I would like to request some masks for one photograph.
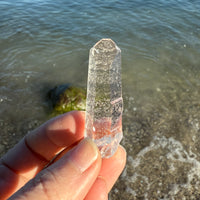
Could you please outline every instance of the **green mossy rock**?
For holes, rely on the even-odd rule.
[[[82,88],[75,87],[68,84],[64,85],[57,86],[49,91],[48,93],[48,97],[52,104],[53,110],[53,115],[57,115],[61,114],[74,110],[85,110],[86,108],[86,90]]]

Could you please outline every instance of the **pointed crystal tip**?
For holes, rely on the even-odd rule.
[[[96,49],[106,51],[111,52],[117,49],[117,46],[114,41],[108,38],[103,38],[105,39],[102,39],[95,44],[94,47]]]

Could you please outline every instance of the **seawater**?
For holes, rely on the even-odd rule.
[[[89,1],[65,0],[51,1],[9,0],[0,2],[0,124],[2,132],[0,136],[1,154],[5,151],[25,134],[22,130],[31,130],[35,126],[45,121],[49,118],[47,113],[48,107],[45,96],[49,89],[61,84],[69,83],[86,88],[87,78],[89,49],[101,38],[112,38],[122,50],[122,71],[123,93],[125,104],[123,119],[124,138],[122,144],[126,147],[128,154],[127,167],[110,195],[110,199],[198,199],[200,185],[199,181],[200,151],[199,146],[200,140],[199,136],[200,128],[200,44],[200,5],[198,0],[154,0],[141,1],[115,0],[103,1],[97,0]]]

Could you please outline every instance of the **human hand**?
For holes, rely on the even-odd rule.
[[[126,160],[126,152],[120,145],[115,155],[108,159],[102,159],[96,145],[90,139],[83,139],[85,127],[85,112],[73,111],[50,120],[32,132],[28,134],[13,148],[4,155],[0,161],[0,200],[4,200],[9,198],[9,200],[50,200],[60,199],[75,200],[103,200],[108,199],[108,194],[124,168]]]

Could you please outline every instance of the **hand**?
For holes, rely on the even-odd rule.
[[[0,200],[4,200],[8,198],[11,200],[53,200],[57,199],[78,200],[103,200],[108,199],[108,194],[114,184],[125,166],[126,158],[126,152],[120,145],[114,156],[108,159],[102,159],[97,147],[92,140],[87,139],[83,139],[85,127],[85,112],[73,111],[57,117],[47,122],[32,132],[28,134],[0,160]]]

